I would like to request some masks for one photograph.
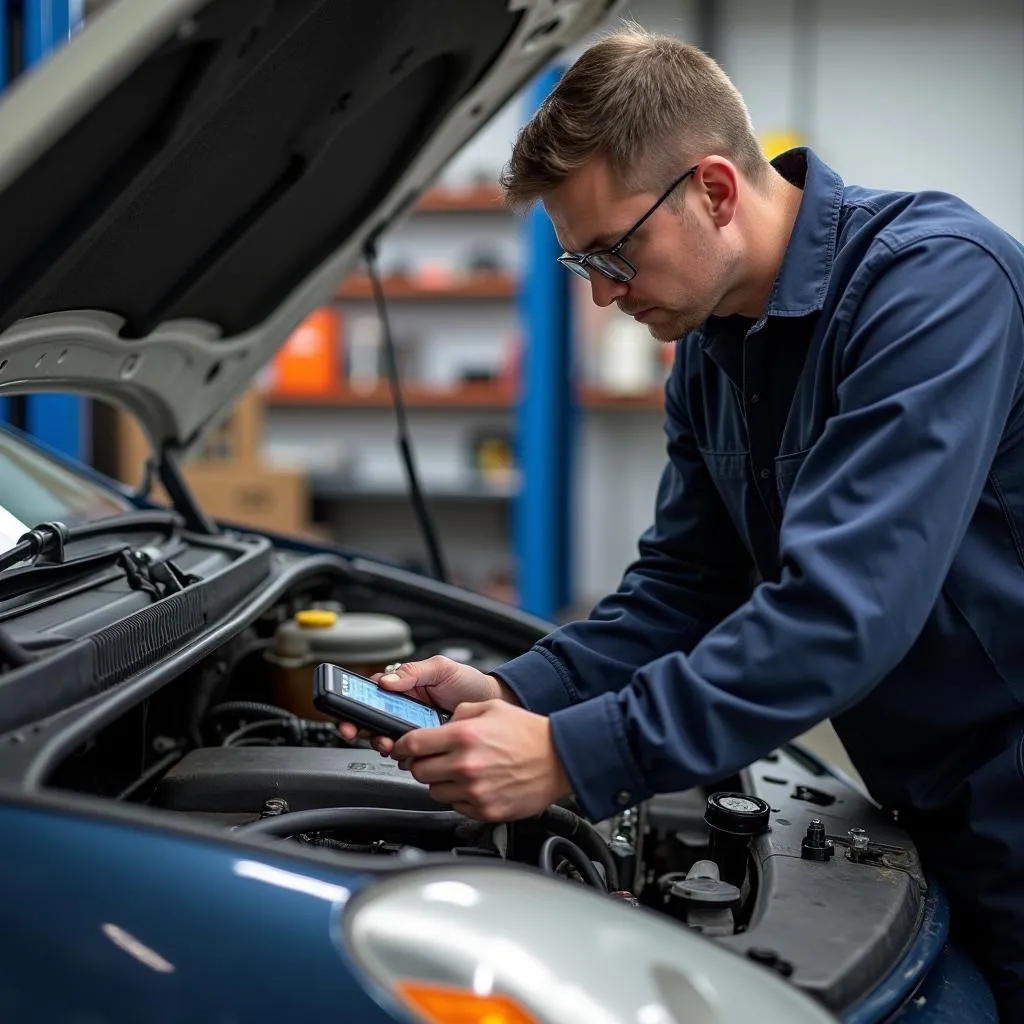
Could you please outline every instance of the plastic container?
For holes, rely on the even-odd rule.
[[[267,660],[277,666],[273,686],[273,701],[302,718],[330,720],[316,709],[312,702],[312,672],[317,664],[328,662],[368,677],[383,671],[389,663],[406,659],[415,651],[410,628],[404,620],[386,614],[346,612],[329,608],[302,609],[276,629],[274,648],[267,655]]]
[[[337,309],[330,307],[323,307],[313,311],[292,334],[274,360],[274,391],[280,394],[319,394],[331,392],[337,388],[340,380],[339,357],[340,318]]]

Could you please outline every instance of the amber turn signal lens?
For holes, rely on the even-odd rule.
[[[468,990],[415,981],[398,982],[396,987],[404,999],[429,1024],[539,1024],[535,1017],[522,1008],[516,1001],[505,995],[480,995]]]

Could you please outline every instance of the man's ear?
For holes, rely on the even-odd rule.
[[[729,224],[735,216],[739,195],[739,172],[730,161],[722,157],[712,156],[702,161],[695,173],[696,185],[700,191],[701,201],[716,227],[723,228]]]

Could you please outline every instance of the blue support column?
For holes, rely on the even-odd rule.
[[[26,400],[25,427],[29,433],[51,446],[71,456],[84,460],[88,458],[89,438],[88,405],[84,399],[68,394],[29,395]],[[29,67],[66,42],[81,25],[83,4],[80,0],[24,0],[23,43],[24,66]]]
[[[555,262],[561,250],[547,214],[539,206],[530,212],[525,231],[525,264],[522,279],[521,312],[523,335],[521,394],[518,410],[518,455],[523,484],[516,503],[514,524],[519,577],[520,606],[526,611],[550,620],[571,601],[572,437],[574,415],[572,383],[572,342],[568,273]],[[553,67],[538,78],[532,89],[533,106],[538,106],[558,82],[561,70]]]

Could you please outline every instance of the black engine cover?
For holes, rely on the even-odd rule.
[[[372,750],[351,748],[253,747],[209,747],[191,751],[165,774],[154,794],[153,804],[167,809],[190,812],[258,813],[269,798],[284,798],[292,811],[331,806],[344,806],[436,810],[442,807],[428,796],[428,789],[399,768],[396,763]]]

